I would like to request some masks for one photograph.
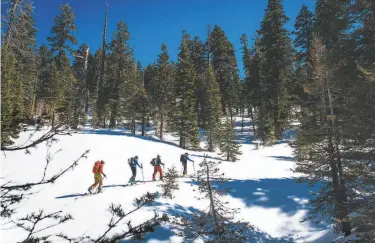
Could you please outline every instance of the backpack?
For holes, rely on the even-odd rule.
[[[132,162],[133,158],[129,158],[128,161],[129,168],[130,167],[132,167]]]
[[[152,166],[155,166],[155,159],[152,159],[150,163]]]
[[[180,161],[182,164],[184,161],[184,156],[185,155],[181,154]]]
[[[98,162],[94,162],[96,163],[94,164],[92,172],[95,174],[99,172],[100,164],[101,164],[100,161],[96,161]]]

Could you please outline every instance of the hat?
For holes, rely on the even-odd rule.
[[[103,160],[101,160],[101,164],[105,164],[105,161]]]
[[[137,159],[138,159],[138,156],[133,157]]]
[[[159,158],[160,156],[158,153],[157,157]]]

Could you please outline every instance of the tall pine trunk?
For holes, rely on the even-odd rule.
[[[163,139],[163,135],[164,119],[164,110],[162,106],[160,116],[161,116],[160,121],[160,129],[159,133],[160,131],[160,136],[159,136],[162,141]]]
[[[208,151],[212,152],[214,151],[213,138],[212,131],[212,127],[209,127],[208,142]]]
[[[13,30],[16,20],[16,16],[15,16],[18,5],[20,5],[22,2],[22,0],[15,0],[13,3],[12,9],[10,14],[8,26],[6,33],[4,45],[4,47],[8,47],[8,46],[11,41],[11,33]]]
[[[134,134],[135,136],[136,132],[136,124],[135,119],[136,118],[132,117],[132,134]]]
[[[242,120],[241,121],[241,132],[243,132],[244,126],[244,109],[241,109],[240,111]]]
[[[141,127],[141,135],[144,136],[145,134],[145,116],[142,116]]]
[[[256,132],[254,119],[253,108],[250,108],[250,111],[252,123],[254,138],[252,139],[256,139],[256,135],[257,137]],[[253,106],[254,108],[256,107],[254,106]]]
[[[280,119],[280,98],[278,93],[277,95],[276,102],[276,106],[274,108],[274,123],[275,135],[277,140],[282,140],[282,125]]]
[[[118,114],[119,100],[119,96],[120,78],[120,73],[118,73],[117,76],[117,78],[115,86],[113,90],[113,100],[111,103],[111,109],[110,122],[109,126],[110,128],[114,128],[116,126],[116,122]],[[121,70],[121,67],[119,67],[119,70]]]
[[[349,218],[349,214],[346,184],[344,174],[342,167],[341,155],[339,147],[340,142],[338,133],[335,122],[335,117],[333,105],[333,100],[331,91],[328,82],[327,78],[327,93],[330,111],[331,131],[333,138],[334,142],[334,146],[333,150],[335,150],[334,155],[335,160],[336,158],[337,164],[337,172],[339,180],[339,186],[337,190],[337,202],[339,214],[342,230],[345,234],[345,236],[351,235],[351,226]]]
[[[108,4],[107,0],[106,1],[106,13],[104,23],[104,27],[102,45],[101,61],[100,72],[100,76],[98,88],[98,89],[97,110],[99,111],[97,112],[99,124],[101,120],[103,120],[104,126],[105,129],[106,125],[105,127],[104,102],[103,95],[104,75],[105,56],[106,42],[106,38],[108,19]]]
[[[233,114],[232,107],[233,106],[229,105],[229,112],[231,120],[231,123],[233,123]]]
[[[37,78],[36,77],[33,88],[33,93],[32,98],[30,111],[31,117],[32,119],[36,114],[36,92],[38,80],[38,78]],[[38,74],[37,76],[38,77]]]
[[[110,117],[109,128],[115,128],[117,115],[117,111],[118,107],[117,106],[117,102],[116,102],[112,104],[111,109],[111,113]]]
[[[89,106],[89,91],[88,76],[87,78],[88,72],[88,63],[89,47],[87,47],[85,54],[84,74],[85,94],[85,98],[84,115],[84,121],[86,121],[87,117],[88,110]]]

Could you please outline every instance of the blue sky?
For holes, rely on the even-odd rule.
[[[109,42],[118,22],[122,19],[128,25],[131,36],[131,44],[135,51],[135,56],[144,66],[156,60],[161,44],[165,42],[172,60],[176,60],[179,45],[181,40],[182,30],[186,30],[192,37],[197,35],[205,41],[207,30],[207,25],[219,25],[224,31],[237,50],[237,58],[242,77],[242,69],[240,36],[245,32],[250,39],[255,36],[256,31],[259,27],[267,4],[267,0],[109,0],[109,16],[107,40]],[[54,23],[54,18],[59,12],[58,5],[69,2],[75,10],[77,31],[76,35],[78,45],[84,43],[89,44],[91,53],[97,50],[101,45],[105,8],[105,0],[34,0],[36,25],[38,29],[37,40],[38,44],[47,43],[47,38]],[[284,0],[283,3],[285,12],[290,19],[285,27],[292,31],[295,19],[303,3],[308,5],[312,9],[316,0]]]

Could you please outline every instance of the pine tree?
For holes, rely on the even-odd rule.
[[[204,98],[202,101],[202,114],[203,128],[207,130],[208,144],[208,151],[214,151],[214,147],[218,139],[218,132],[220,125],[220,120],[222,112],[221,107],[221,96],[219,86],[216,81],[216,80],[212,66],[209,63],[208,71],[206,77],[206,79],[203,84],[202,91],[202,95]]]
[[[174,120],[174,126],[180,138],[180,146],[185,149],[189,145],[195,148],[199,147],[199,140],[197,120],[197,115],[195,110],[196,100],[196,95],[195,72],[193,64],[190,58],[190,53],[188,47],[188,36],[184,31],[182,41],[179,50],[177,68],[176,102],[175,100],[176,106]]]
[[[55,17],[55,24],[51,29],[52,36],[50,36],[46,39],[50,42],[52,52],[56,53],[55,60],[57,71],[56,84],[54,87],[59,90],[53,91],[56,95],[52,110],[52,124],[55,124],[55,112],[58,112],[59,117],[59,121],[63,121],[74,125],[73,118],[73,107],[74,101],[73,97],[74,92],[73,91],[76,81],[76,80],[70,67],[70,61],[67,55],[73,51],[69,44],[76,44],[77,42],[73,34],[76,29],[75,22],[74,24],[75,16],[74,12],[69,4],[59,6],[62,13]]]
[[[195,69],[196,77],[196,110],[198,118],[198,125],[201,126],[202,124],[202,116],[204,116],[204,112],[201,111],[203,106],[202,104],[205,97],[203,94],[202,88],[204,84],[206,77],[208,68],[207,66],[206,53],[206,49],[205,45],[196,35],[192,40],[189,40],[189,44],[190,56]]]
[[[245,79],[243,83],[243,88],[242,86],[243,95],[242,93],[244,106],[248,108],[248,113],[250,113],[252,122],[254,139],[257,136],[256,131],[253,110],[255,111],[256,107],[259,106],[259,82],[260,84],[259,77],[259,55],[254,50],[253,54],[248,47],[248,41],[247,37],[244,33],[241,37],[242,50],[244,71],[245,73]]]
[[[166,116],[170,110],[171,104],[171,97],[174,89],[171,74],[171,70],[168,52],[166,44],[162,44],[161,49],[161,53],[158,57],[158,59],[156,62],[156,72],[155,76],[151,80],[151,81],[148,85],[152,101],[156,108],[156,119],[160,124],[158,130],[160,139],[163,139],[163,129],[165,126]]]
[[[16,62],[15,57],[10,54],[9,53],[8,49],[3,49],[1,57],[2,62],[1,91],[1,144],[5,146],[14,144],[11,138],[18,138],[19,128],[18,124],[22,121],[23,115],[23,104],[19,97],[15,91],[17,89],[19,89],[19,93],[22,94],[20,79],[16,67]]]
[[[55,17],[55,24],[51,30],[52,36],[47,38],[51,45],[51,49],[53,52],[57,52],[57,66],[64,66],[64,56],[69,52],[73,51],[69,44],[76,44],[77,42],[76,38],[74,37],[74,33],[76,29],[75,20],[75,16],[74,12],[72,8],[69,4],[65,4],[60,6],[61,14]]]
[[[373,206],[375,202],[375,176],[371,173],[375,169],[372,162],[375,157],[375,136],[374,125],[375,102],[375,65],[373,55],[375,49],[373,44],[375,40],[375,20],[374,16],[375,10],[375,5],[373,1],[363,0],[353,2],[354,5],[348,7],[349,13],[344,15],[356,20],[356,25],[354,30],[337,45],[343,45],[342,50],[346,50],[345,57],[346,60],[355,59],[355,64],[346,61],[340,71],[344,77],[334,75],[340,77],[339,84],[346,78],[346,87],[340,89],[341,96],[340,105],[344,107],[340,109],[342,119],[338,118],[342,129],[341,139],[343,164],[346,179],[350,209],[354,213],[351,218],[353,229],[355,229],[361,242],[375,242],[375,214]],[[358,179],[362,180],[358,185]],[[353,174],[352,178],[349,174]]]
[[[76,52],[75,52],[72,69],[78,82],[75,85],[73,92],[74,92],[73,113],[73,122],[75,128],[79,123],[83,124],[86,122],[89,103],[89,89],[88,72],[88,68],[89,48],[86,44],[82,44]]]
[[[171,167],[173,168],[168,169],[168,170],[165,174],[165,179],[161,185],[160,186],[162,189],[162,196],[169,199],[173,199],[174,197],[174,195],[173,195],[176,190],[179,190],[178,173],[175,166]]]
[[[271,117],[275,135],[278,140],[282,140],[282,132],[287,124],[288,106],[288,83],[291,79],[292,69],[292,52],[291,41],[285,28],[284,25],[288,19],[284,12],[281,0],[269,0],[265,13],[265,15],[261,23],[261,27],[258,32],[260,36],[260,45],[264,58],[262,67],[264,76],[264,80],[262,82],[262,95],[264,104],[260,106],[265,108],[262,114],[263,120],[271,122]],[[267,109],[272,114],[267,113]]]
[[[348,112],[345,118],[347,125],[342,129],[346,139],[343,143],[345,150],[342,157],[349,159],[352,163],[354,173],[353,180],[355,183],[355,195],[350,199],[352,203],[351,208],[355,213],[351,219],[354,227],[361,242],[375,242],[375,212],[373,207],[375,203],[375,177],[373,173],[375,169],[373,160],[375,157],[375,130],[373,125],[374,121],[375,105],[375,74],[374,69],[365,69],[360,65],[356,65],[361,74],[353,86],[352,91],[353,97],[347,100],[345,106]],[[367,59],[368,55],[363,53],[363,59]],[[348,188],[350,189],[353,187],[349,181]],[[361,179],[361,183],[358,184],[358,179]],[[364,34],[362,38],[367,38]]]
[[[37,59],[38,66],[37,68],[38,78],[36,89],[36,101],[38,105],[39,109],[41,109],[40,113],[44,114],[48,114],[48,112],[52,107],[54,99],[53,95],[54,83],[52,71],[52,66],[54,62],[53,58],[53,52],[49,50],[46,45],[42,45],[39,49]]]
[[[315,15],[315,27],[314,32],[316,32],[323,43],[326,47],[328,51],[332,50],[343,36],[348,28],[350,23],[347,15],[348,5],[352,1],[348,0],[334,0],[330,1],[324,0],[319,0],[316,2]]]
[[[234,215],[238,213],[237,209],[232,209],[227,206],[228,203],[224,203],[221,198],[229,193],[230,189],[221,189],[217,186],[224,184],[227,180],[223,178],[224,174],[220,174],[219,171],[218,166],[221,162],[206,161],[206,159],[199,165],[201,169],[197,171],[198,177],[193,181],[198,184],[198,189],[202,196],[203,197],[198,197],[198,200],[205,200],[209,202],[209,212],[194,212],[191,218],[181,217],[176,218],[176,222],[185,227],[183,235],[185,242],[194,242],[198,237],[205,242],[220,243],[245,242],[249,236],[248,231],[253,228],[249,223],[238,221],[234,222]]]
[[[297,54],[297,61],[303,63],[301,64],[306,64],[310,42],[311,42],[314,28],[314,16],[313,14],[308,8],[305,4],[303,4],[294,24],[295,30],[293,33],[295,35],[294,44],[298,49]]]
[[[75,127],[76,123],[74,120],[74,102],[75,88],[77,81],[70,66],[69,58],[65,55],[55,57],[54,64],[56,68],[55,73],[56,71],[53,81],[55,90],[53,92],[55,95],[53,100],[52,117],[52,125],[54,125],[56,119],[59,124],[68,124],[71,126]]]
[[[2,145],[10,145],[14,143],[9,138],[17,138],[21,121],[24,124],[32,117],[35,103],[35,88],[37,80],[35,49],[35,38],[36,32],[35,23],[32,16],[32,5],[18,0],[14,0],[10,6],[4,20],[6,28],[5,39],[2,43],[2,89],[1,93],[2,115],[2,124],[1,128],[2,136]]]
[[[36,70],[37,62],[35,54],[36,50],[36,34],[37,30],[35,26],[35,22],[32,15],[33,11],[33,6],[30,4],[25,4],[25,10],[20,12],[16,20],[16,25],[20,31],[17,33],[19,42],[16,52],[17,62],[23,89],[25,93],[19,96],[23,96],[25,112],[25,116],[29,119],[34,116],[35,100],[35,93],[37,78],[37,74]]]
[[[125,106],[121,100],[127,97],[129,98],[130,94],[135,90],[126,88],[125,84],[133,78],[134,78],[134,73],[135,67],[133,55],[133,49],[129,45],[128,41],[130,37],[127,25],[122,21],[120,21],[117,26],[114,36],[110,44],[109,63],[110,75],[109,79],[110,85],[109,108],[110,108],[110,118],[109,127],[113,129],[116,125],[120,110],[122,106]]]
[[[306,5],[302,5],[302,7],[297,17],[294,25],[295,31],[291,32],[295,35],[294,44],[295,48],[297,48],[294,77],[294,82],[296,85],[294,91],[292,92],[295,96],[296,104],[301,105],[301,116],[305,116],[305,113],[310,113],[309,109],[308,98],[308,94],[304,91],[304,87],[308,86],[308,82],[310,78],[311,73],[307,64],[307,59],[310,48],[310,44],[313,37],[314,25],[314,14],[310,11]]]
[[[92,125],[95,127],[99,127],[103,125],[102,121],[100,121],[99,111],[98,106],[105,106],[99,102],[99,96],[100,70],[101,60],[102,50],[98,49],[93,56],[94,57],[89,56],[88,73],[88,80],[90,87],[89,89],[90,99],[89,105],[91,109],[92,117]]]
[[[234,162],[238,159],[237,156],[242,154],[240,151],[240,146],[236,141],[236,136],[234,130],[234,126],[230,119],[226,119],[222,124],[220,128],[219,137],[220,137],[219,142],[220,140],[219,145],[221,153],[220,155],[224,155],[227,161],[231,161]]]
[[[227,114],[229,112],[232,120],[233,114],[233,109],[237,108],[238,102],[238,92],[240,88],[240,81],[235,54],[234,46],[228,40],[223,30],[219,26],[215,26],[210,36],[210,51],[212,52],[213,66],[215,73],[216,79],[220,87],[220,91],[222,95],[222,109],[224,114]]]
[[[136,134],[136,121],[141,119],[142,123],[142,135],[144,135],[144,128],[145,118],[148,114],[148,99],[147,95],[143,86],[143,76],[142,67],[139,61],[135,67],[134,65],[133,71],[130,73],[131,75],[130,81],[127,84],[126,89],[128,92],[124,94],[128,104],[123,107],[127,110],[126,116],[131,120],[131,129],[133,134]]]
[[[316,106],[319,110],[320,117],[316,119],[313,114],[306,115],[304,118],[306,120],[298,133],[297,140],[297,151],[298,159],[296,171],[306,174],[306,177],[302,177],[305,181],[313,182],[318,181],[325,184],[312,202],[314,208],[311,212],[314,217],[324,212],[325,217],[332,216],[336,224],[340,226],[345,235],[350,235],[350,226],[348,202],[347,194],[346,177],[349,177],[348,171],[343,171],[342,166],[343,160],[338,139],[340,132],[337,128],[335,111],[337,110],[333,101],[332,90],[335,86],[335,82],[333,78],[333,65],[329,60],[328,55],[321,41],[313,40],[309,56],[309,61],[314,79],[310,83],[308,90],[313,102],[319,102]],[[325,181],[327,177],[331,181]],[[313,99],[314,95],[319,98]]]
[[[199,103],[200,123],[202,128],[206,130],[207,138],[208,145],[207,146],[208,151],[214,151],[216,142],[218,141],[218,131],[220,124],[220,120],[222,112],[221,107],[221,99],[220,88],[217,82],[211,62],[210,55],[210,41],[208,38],[207,42],[207,56],[203,61],[204,48],[198,56],[200,61],[199,63],[200,65],[195,67],[196,70],[201,73],[200,78],[199,84],[200,88],[197,90],[199,99]],[[210,27],[208,27],[208,37],[210,36]],[[205,60],[205,64],[201,63]]]
[[[136,110],[136,118],[140,120],[141,122],[141,135],[144,136],[145,134],[145,129],[146,123],[148,116],[150,113],[150,109],[151,105],[150,103],[150,99],[145,89],[146,88],[141,87],[135,95],[132,105]]]

